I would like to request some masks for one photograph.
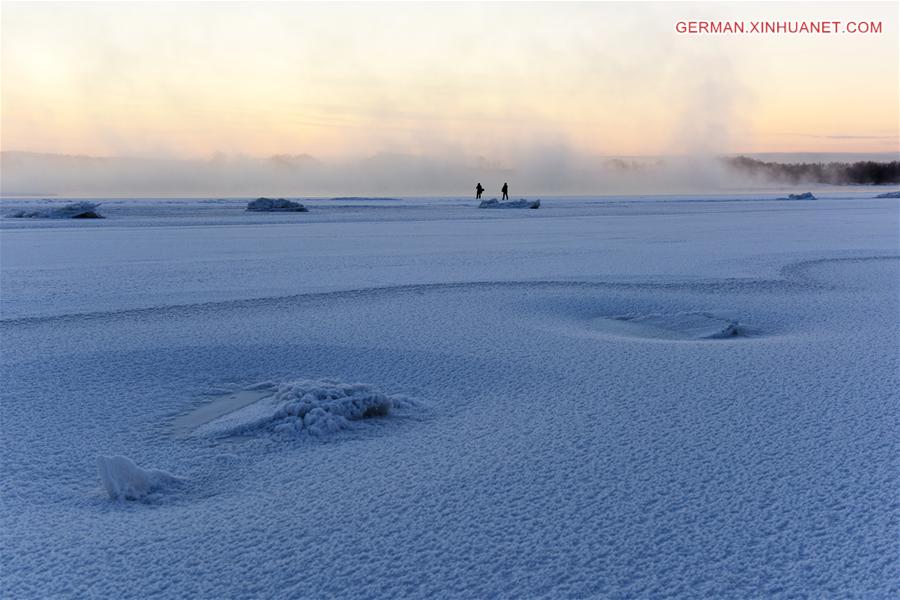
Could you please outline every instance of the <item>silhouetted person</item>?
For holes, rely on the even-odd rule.
[[[502,199],[504,200],[508,200],[508,184],[505,182],[502,187],[501,192],[502,190]]]
[[[483,186],[482,186],[479,181],[476,186],[476,199],[481,199],[481,196],[484,190]]]

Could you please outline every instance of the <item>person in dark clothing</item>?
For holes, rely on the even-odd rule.
[[[476,199],[481,199],[481,196],[484,190],[483,186],[482,186],[479,181],[476,186]]]
[[[502,190],[502,199],[504,200],[508,200],[508,184],[505,182],[502,187],[501,192]]]

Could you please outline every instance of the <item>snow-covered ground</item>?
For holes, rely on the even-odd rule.
[[[900,258],[897,199],[871,199],[882,190],[833,188],[812,201],[775,201],[776,194],[693,197],[543,198],[538,211],[483,211],[471,199],[301,199],[310,213],[247,214],[245,200],[101,200],[102,221],[0,219],[0,329],[3,365],[0,410],[0,595],[7,597],[551,597],[897,597],[900,593],[900,359]],[[0,214],[53,203],[3,200]]]

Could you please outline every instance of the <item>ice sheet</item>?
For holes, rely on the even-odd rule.
[[[834,198],[816,191],[816,202],[732,199],[543,199],[539,211],[479,211],[472,200],[357,202],[301,216],[246,221],[215,203],[209,215],[200,203],[130,209],[104,201],[106,220],[98,223],[21,226],[0,222],[2,374],[0,477],[3,594],[10,597],[140,596],[251,597],[896,597],[900,592],[898,476],[898,268],[898,201]],[[259,381],[354,380],[418,400],[417,410],[336,432],[321,442],[298,437],[178,435],[174,422],[211,393],[244,389]],[[758,328],[754,338],[685,340],[662,336],[597,334],[597,317],[722,314]],[[112,502],[97,477],[96,456],[118,455],[182,477],[191,485],[148,503]]]

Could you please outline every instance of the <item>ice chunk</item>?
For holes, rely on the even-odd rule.
[[[106,218],[96,212],[96,209],[101,203],[88,202],[85,201],[81,202],[72,202],[60,207],[47,208],[29,211],[23,210],[7,215],[12,218],[43,218],[52,219],[75,218],[79,219],[84,218],[92,218],[99,219]]]
[[[724,339],[747,335],[750,329],[740,324],[737,319],[731,316],[699,312],[679,312],[677,313],[664,313],[636,314],[595,319],[592,324],[594,328],[610,335],[632,337],[677,340],[705,340]]]
[[[184,482],[185,480],[160,470],[142,468],[126,457],[118,455],[114,456],[98,456],[98,472],[102,483],[111,498],[119,500],[143,500],[152,494],[166,491]]]
[[[275,199],[262,197],[248,203],[246,211],[271,212],[308,212],[308,209],[303,205],[297,202],[287,200],[283,198]]]
[[[273,393],[253,404],[213,420],[195,430],[193,434],[206,435],[244,435],[259,432],[267,432],[290,437],[304,436],[323,437],[351,426],[351,422],[386,416],[396,407],[408,405],[412,402],[402,396],[386,394],[367,384],[349,384],[329,379],[319,380],[300,380],[276,385]]]
[[[478,208],[489,208],[514,209],[519,208],[536,209],[540,208],[540,200],[529,201],[524,199],[522,199],[515,201],[508,201],[502,202],[495,199],[484,200],[480,203]]]
[[[795,194],[790,194],[786,197],[781,197],[777,200],[815,200],[816,198],[811,192],[805,192],[807,193]]]

